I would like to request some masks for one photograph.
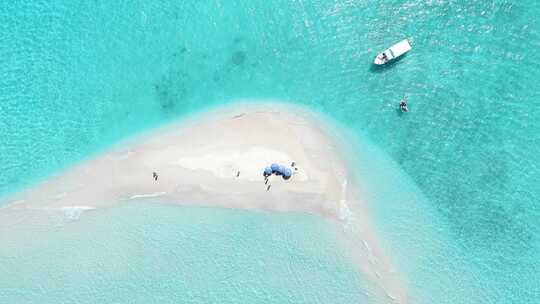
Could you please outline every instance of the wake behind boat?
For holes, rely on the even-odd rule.
[[[395,44],[381,53],[377,55],[374,61],[374,64],[379,65],[383,65],[401,56],[411,50],[411,46],[408,41],[409,40],[405,39]]]

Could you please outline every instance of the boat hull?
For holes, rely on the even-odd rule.
[[[376,56],[373,63],[376,65],[383,65],[393,61],[398,58],[402,56],[411,50],[411,46],[407,39],[405,39],[395,44],[381,53]]]

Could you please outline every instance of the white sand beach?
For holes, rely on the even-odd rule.
[[[390,302],[407,303],[407,295],[400,283],[390,260],[384,252],[370,224],[367,211],[354,189],[354,182],[350,178],[338,144],[328,133],[327,123],[316,115],[299,108],[268,103],[256,105],[238,104],[195,116],[176,124],[169,125],[129,140],[106,153],[84,162],[10,199],[10,204],[0,210],[4,214],[23,209],[63,211],[68,217],[77,217],[86,210],[109,207],[120,202],[127,203],[132,200],[158,201],[167,203],[215,207],[264,210],[280,212],[306,212],[333,219],[344,227],[351,227],[355,234],[342,238],[350,243],[352,253],[359,267],[383,292]],[[263,175],[263,169],[273,163],[290,166],[293,161],[297,164],[293,175],[288,181],[279,176],[270,176],[267,184]],[[153,177],[153,172],[157,173],[157,181]]]

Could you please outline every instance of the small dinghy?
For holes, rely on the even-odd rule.
[[[407,112],[409,111],[408,106],[405,100],[403,100],[399,103],[401,104],[399,105],[402,112]]]
[[[383,65],[401,56],[411,50],[411,46],[408,41],[409,40],[405,39],[395,44],[381,53],[377,55],[374,61],[374,64],[379,65]]]

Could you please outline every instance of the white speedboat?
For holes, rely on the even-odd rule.
[[[374,61],[374,64],[379,65],[383,65],[401,56],[411,50],[411,46],[408,41],[409,40],[405,39],[395,44],[381,53],[377,55]]]

